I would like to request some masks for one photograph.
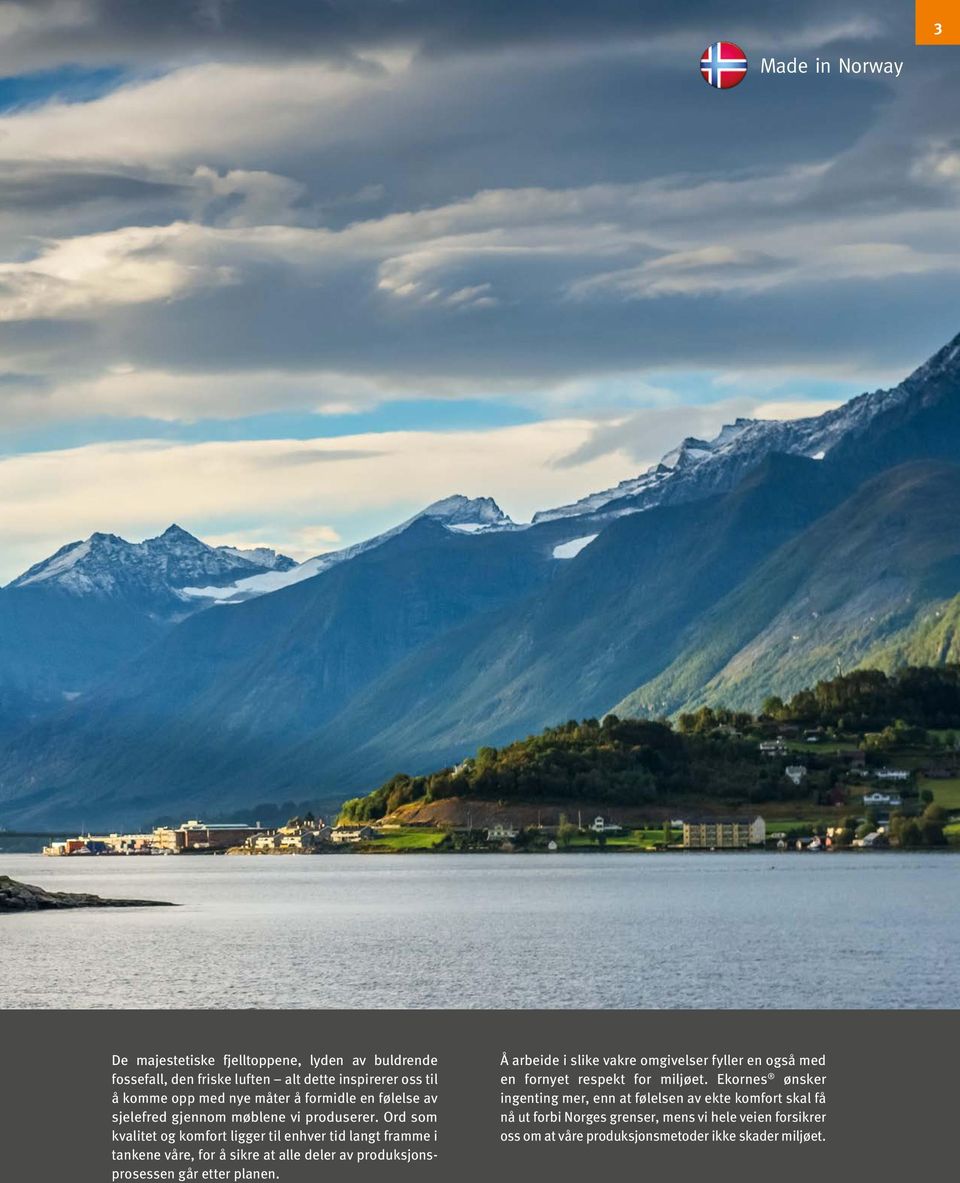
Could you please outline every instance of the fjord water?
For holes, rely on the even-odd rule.
[[[948,854],[715,854],[561,854],[541,856],[480,855],[45,859],[38,855],[0,856],[0,872],[47,888],[177,902],[178,908],[0,916],[0,1006],[7,1008],[923,1008],[954,1007],[960,972],[960,859]]]

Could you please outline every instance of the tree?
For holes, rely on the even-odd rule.
[[[925,808],[918,824],[923,845],[934,846],[946,845],[946,838],[944,828],[947,818],[946,811],[940,806],[934,803],[929,803]]]
[[[761,708],[761,715],[774,720],[782,718],[784,713],[784,703],[781,697],[773,694],[765,699]]]
[[[498,753],[495,748],[488,746],[484,746],[478,749],[476,760],[476,765],[477,771],[481,774],[492,769],[495,765]]]
[[[565,849],[569,848],[576,834],[579,832],[576,826],[569,822],[566,814],[560,814],[559,823],[557,833],[558,843]]]
[[[891,818],[890,829],[890,840],[902,848],[914,848],[920,846],[924,843],[924,835],[916,818],[906,817],[896,812]]]

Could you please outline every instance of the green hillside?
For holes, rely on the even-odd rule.
[[[620,806],[670,806],[671,802],[752,808],[765,802],[806,801],[838,807],[861,802],[865,782],[850,774],[850,749],[865,743],[868,770],[904,756],[912,775],[902,788],[907,813],[907,798],[930,802],[913,770],[938,766],[948,777],[958,764],[955,742],[942,734],[960,726],[960,664],[938,668],[908,668],[889,676],[880,670],[863,670],[818,683],[786,700],[772,696],[757,715],[706,707],[680,716],[676,723],[607,717],[563,724],[500,748],[484,747],[459,765],[421,776],[396,775],[367,796],[345,802],[342,815],[353,822],[380,819],[408,805],[463,798],[507,805],[542,801],[607,803]],[[778,738],[779,750],[764,753],[760,745],[785,731],[797,737],[791,742]],[[786,776],[785,767],[801,761],[806,771],[799,786]],[[802,729],[815,729],[816,746],[806,745],[800,737]]]
[[[890,669],[903,660],[932,665],[944,659],[935,647],[938,619],[932,614],[960,585],[960,541],[954,525],[960,512],[960,467],[938,462],[905,465],[869,482],[834,510],[775,551],[740,586],[704,614],[686,632],[678,655],[666,668],[612,707],[617,714],[644,717],[668,715],[707,703],[720,703],[754,711],[772,690],[789,694],[837,672],[868,662]],[[885,649],[897,637],[903,637],[899,652]],[[928,622],[926,632],[915,622]]]
[[[792,786],[758,754],[757,744],[720,735],[682,734],[663,721],[621,720],[612,715],[603,720],[572,721],[499,749],[484,747],[461,765],[424,776],[397,775],[369,795],[345,803],[343,816],[358,821],[379,818],[408,803],[455,797],[468,797],[494,801],[575,800],[635,805],[698,793],[726,800],[734,797],[748,802],[790,797]]]
[[[913,623],[873,650],[864,661],[864,665],[890,671],[905,665],[936,666],[960,661],[960,594],[947,601],[924,607]]]

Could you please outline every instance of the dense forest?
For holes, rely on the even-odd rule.
[[[890,675],[874,669],[863,669],[820,682],[813,688],[800,691],[785,703],[778,697],[767,698],[759,717],[795,723],[806,726],[822,726],[845,732],[878,731],[899,723],[923,729],[946,729],[960,726],[960,664],[952,664],[935,667],[905,667]]]
[[[408,803],[469,796],[490,801],[578,800],[635,806],[697,796],[740,805],[795,798],[797,788],[783,776],[783,761],[772,761],[759,751],[757,739],[776,734],[786,726],[821,729],[858,738],[874,732],[875,747],[904,741],[923,742],[927,729],[960,728],[960,665],[933,668],[906,668],[890,676],[875,670],[860,670],[822,682],[787,701],[771,697],[758,715],[706,707],[671,722],[606,717],[565,723],[499,749],[485,747],[459,765],[420,777],[398,774],[370,794],[344,803],[343,817],[359,822],[379,818]],[[840,773],[835,765],[811,752],[804,761],[811,768],[810,789],[826,797]]]
[[[677,719],[678,730],[687,733],[708,733],[720,726],[757,730],[774,723],[791,724],[805,728],[820,728],[848,735],[904,729],[941,730],[960,727],[960,664],[938,667],[906,667],[890,675],[876,669],[863,669],[818,682],[812,689],[803,689],[786,701],[777,696],[767,697],[759,714],[704,706],[693,712],[680,714]]]
[[[358,821],[377,818],[408,802],[466,795],[487,800],[573,799],[624,804],[654,803],[662,797],[710,791],[720,797],[738,796],[746,800],[766,800],[785,790],[775,773],[760,760],[755,744],[717,735],[681,734],[665,722],[623,720],[611,715],[602,720],[571,721],[500,749],[484,747],[460,765],[425,776],[398,775],[366,797],[346,802],[343,815]]]

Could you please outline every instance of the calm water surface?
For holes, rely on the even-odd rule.
[[[949,855],[717,855],[385,856],[242,858],[109,858],[50,860],[38,855],[0,855],[0,872],[47,888],[174,901],[180,908],[0,916],[0,1008],[305,1008],[309,1007],[550,1008],[903,1008],[956,1006],[960,973],[960,858]]]

